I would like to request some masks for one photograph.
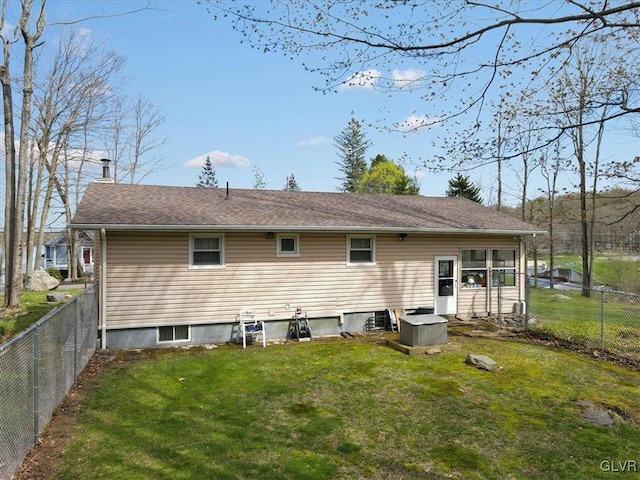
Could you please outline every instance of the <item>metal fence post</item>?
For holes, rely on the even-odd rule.
[[[39,365],[39,351],[38,330],[38,326],[36,323],[33,333],[33,380],[34,384],[33,391],[33,444],[36,445],[39,433],[39,381]]]
[[[498,319],[498,324],[502,326],[502,286],[503,280],[504,270],[498,269],[497,288],[497,297]]]
[[[77,306],[78,302],[76,297],[73,301],[74,302],[73,309],[73,378],[76,379],[78,374],[78,367],[77,362],[78,358],[78,325]]]
[[[530,301],[531,295],[531,287],[529,283],[529,280],[526,273],[524,275],[525,300],[525,309],[524,322],[525,332],[529,331],[528,330],[530,317],[530,311],[531,305]]]
[[[600,302],[600,350],[604,352],[604,296],[604,291],[602,288],[600,291],[600,297],[601,295]]]

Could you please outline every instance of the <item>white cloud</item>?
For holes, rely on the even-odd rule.
[[[216,167],[239,167],[244,168],[249,166],[250,162],[247,158],[237,155],[233,155],[229,153],[216,150],[189,160],[185,163],[185,167],[192,168],[201,168],[204,164],[207,157],[209,157],[213,166]]]
[[[394,83],[397,88],[402,89],[410,89],[418,83],[425,76],[425,72],[419,69],[415,69],[399,70],[397,69],[392,72],[392,78]]]
[[[438,123],[438,119],[430,119],[425,115],[418,116],[412,115],[399,124],[395,127],[400,131],[406,133],[413,133],[418,131],[424,128],[432,126]]]
[[[339,87],[340,90],[350,90],[355,89],[374,90],[378,81],[381,77],[381,72],[375,69],[371,69],[354,74]]]
[[[317,137],[313,137],[306,139],[301,140],[296,144],[299,146],[306,147],[313,146],[317,146],[327,142],[327,138],[323,136],[315,136]]]

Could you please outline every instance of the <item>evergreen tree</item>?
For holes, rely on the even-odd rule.
[[[289,176],[287,176],[286,182],[284,187],[283,190],[288,191],[301,191],[301,189],[297,182],[293,173]]]
[[[343,178],[338,179],[342,182],[338,189],[343,192],[354,192],[359,181],[362,176],[367,170],[367,163],[365,157],[366,151],[370,144],[361,128],[360,123],[352,117],[347,127],[338,135],[334,139],[334,144],[341,159],[338,163],[339,169],[343,174]]]
[[[458,173],[456,176],[448,181],[448,188],[446,192],[446,196],[452,197],[456,196],[460,197],[464,197],[476,202],[482,204],[482,199],[480,196],[480,188],[472,183],[467,176]]]
[[[263,170],[256,166],[254,166],[253,169],[254,180],[253,184],[253,188],[256,189],[265,189],[267,185],[265,180]]]
[[[207,156],[201,172],[198,178],[197,187],[211,188],[215,188],[218,186],[218,182],[216,178],[215,171],[212,164],[209,156]]]

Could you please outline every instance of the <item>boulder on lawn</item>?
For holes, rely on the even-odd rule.
[[[490,358],[484,355],[468,354],[464,362],[477,368],[488,371],[498,371],[500,368],[496,362]]]
[[[27,279],[26,290],[33,291],[46,291],[54,289],[59,286],[60,282],[55,278],[50,275],[44,270],[37,270],[32,272],[31,276]]]
[[[66,295],[63,293],[50,293],[52,294],[47,294],[46,297],[47,302],[50,302],[55,303],[64,301],[66,299]]]

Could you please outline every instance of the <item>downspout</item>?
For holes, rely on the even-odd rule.
[[[519,295],[519,313],[524,316],[528,315],[528,305],[527,303],[528,297],[527,293],[529,288],[528,273],[528,258],[526,248],[526,238],[524,235],[520,237],[520,271],[518,277],[520,281]]]
[[[103,227],[100,232],[101,238],[101,260],[100,283],[100,314],[102,322],[101,349],[107,349],[107,337],[106,339],[107,331],[107,310],[106,306],[107,290],[107,260],[106,262],[107,251],[106,232]]]

